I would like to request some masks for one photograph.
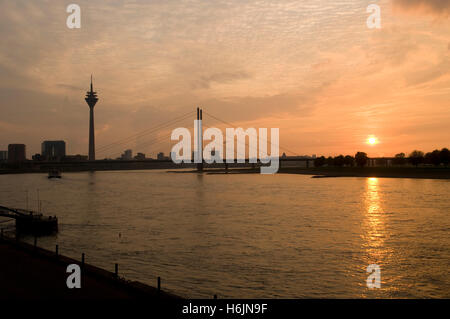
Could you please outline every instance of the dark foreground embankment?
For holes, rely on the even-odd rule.
[[[132,282],[116,277],[114,273],[86,264],[81,269],[81,289],[69,289],[65,283],[70,273],[66,273],[67,265],[72,264],[77,264],[81,266],[81,262],[64,256],[56,256],[55,252],[52,252],[10,239],[2,238],[0,242],[0,299],[118,299],[145,299],[154,300],[158,299],[169,300],[180,299],[177,296],[137,282]]]

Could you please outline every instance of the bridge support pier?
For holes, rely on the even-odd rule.
[[[195,146],[196,146],[197,158],[199,162],[197,165],[197,171],[202,173],[203,169],[203,139],[202,118],[202,109],[198,108],[197,109],[197,122],[196,120],[197,128],[197,142]]]
[[[157,290],[159,294],[161,291],[161,277],[158,277],[157,280]]]

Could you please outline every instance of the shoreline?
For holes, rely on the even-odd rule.
[[[316,168],[293,168],[288,167],[286,168],[280,168],[279,173],[284,174],[294,174],[313,175],[313,178],[351,177],[395,178],[429,179],[450,179],[450,168],[446,167],[386,167],[346,167],[338,168],[334,167]]]
[[[302,167],[280,167],[277,174],[291,174],[310,175],[314,178],[351,177],[367,177],[390,178],[434,179],[442,179],[440,180],[450,179],[450,167],[414,167],[408,166],[404,167],[399,166],[395,167],[314,167],[310,168]],[[127,171],[164,170],[169,173],[190,174],[194,173],[201,174],[203,173],[212,175],[217,174],[260,174],[260,168],[242,167],[231,167],[227,170],[224,168],[205,168],[202,173],[193,168],[185,167],[169,168],[157,167],[147,168],[137,168],[97,169],[93,171],[111,172],[118,171]],[[0,170],[0,175],[31,174],[46,174],[46,171],[36,171],[20,170],[4,171]],[[62,172],[74,173],[85,172],[89,170],[71,170]]]
[[[326,178],[349,177],[387,178],[399,178],[422,179],[433,179],[446,180],[450,179],[450,167],[365,167],[340,167],[342,168],[334,167],[301,168],[297,167],[281,167],[277,174],[288,174],[309,175],[313,178]],[[253,169],[251,168],[234,168],[227,171],[224,169],[204,170],[203,173],[210,174],[260,174],[260,168]],[[185,171],[182,173],[200,173],[194,170],[192,171]]]
[[[129,281],[112,272],[100,268],[56,253],[45,249],[41,248],[3,236],[0,240],[0,282],[2,282],[2,289],[0,289],[0,299],[85,299],[158,300],[180,300],[183,298],[136,281]],[[81,268],[81,289],[67,289],[66,281],[70,273],[66,273],[66,267],[71,264],[78,264]]]

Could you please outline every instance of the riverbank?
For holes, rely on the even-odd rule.
[[[366,167],[315,167],[311,168],[293,167],[281,167],[278,172],[280,174],[294,174],[311,175],[316,178],[335,177],[368,177],[391,178],[405,178],[428,179],[450,179],[450,167]],[[209,170],[205,170],[206,173],[211,174],[251,174],[260,173],[260,168],[254,169],[233,169],[227,171],[223,169]]]
[[[287,167],[280,169],[279,173],[294,174],[299,174],[314,175],[314,177],[368,177],[391,178],[407,178],[430,179],[450,179],[450,168],[440,167],[363,167],[332,167],[310,168],[303,168]]]
[[[399,167],[306,167],[283,167],[283,162],[278,172],[279,174],[295,174],[312,175],[317,178],[326,177],[369,177],[392,178],[407,178],[430,179],[450,179],[450,167],[413,167],[409,166]],[[66,172],[103,171],[149,170],[156,169],[165,169],[172,173],[197,173],[198,171],[190,164],[182,166],[177,166],[172,163],[163,162],[158,165],[140,165],[134,164],[135,166],[108,165],[104,166],[99,165],[74,167],[67,167],[61,166],[61,171]],[[260,168],[243,167],[239,167],[237,163],[228,168],[206,167],[203,172],[207,174],[249,174],[260,173]],[[38,169],[23,169],[0,170],[0,175],[13,174],[17,174],[44,173],[48,172],[48,168],[41,168]]]
[[[102,171],[133,170],[171,169],[186,168],[194,168],[196,164],[176,164],[169,160],[146,160],[142,161],[134,160],[129,161],[115,160],[99,160],[95,161],[73,162],[38,162],[28,161],[23,163],[13,164],[3,163],[5,164],[0,164],[0,175],[11,174],[47,173],[56,170],[63,173],[68,172]]]
[[[61,255],[56,255],[56,253],[8,238],[2,238],[0,242],[0,280],[1,284],[0,299],[115,299],[176,300],[181,298],[153,287],[137,282],[128,281],[112,272],[87,264],[83,265],[81,269],[81,289],[68,289],[66,283],[67,278],[70,274],[66,273],[67,266],[71,264],[77,264],[81,266],[81,262]]]

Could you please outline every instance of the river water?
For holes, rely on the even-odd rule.
[[[51,249],[58,243],[61,254],[80,259],[83,251],[87,262],[114,272],[114,263],[119,263],[119,273],[127,279],[136,280],[155,286],[158,275],[162,278],[162,288],[185,297],[211,298],[215,293],[220,298],[409,298],[450,297],[450,180],[367,178],[327,178],[315,179],[305,175],[278,174],[273,176],[261,175],[171,173],[161,170],[80,173],[64,173],[62,180],[48,180],[44,174],[0,175],[0,205],[24,208],[28,205],[30,209],[37,209],[38,192],[44,214],[59,216],[60,230],[56,236],[38,238],[38,246]],[[381,289],[367,289],[367,267],[372,264],[379,265],[381,270]],[[14,223],[4,221],[0,226],[10,230]]]

